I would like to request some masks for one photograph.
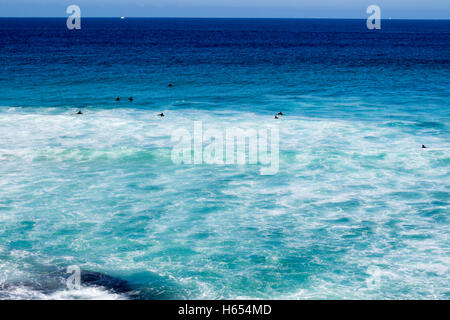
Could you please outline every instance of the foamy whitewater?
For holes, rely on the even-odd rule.
[[[425,33],[412,33],[417,47],[410,44],[407,30],[421,30],[419,25],[388,22],[375,47],[366,38],[375,37],[351,20],[335,27],[331,21],[292,21],[138,20],[128,19],[126,28],[111,20],[88,20],[77,37],[60,28],[60,20],[0,20],[1,68],[0,111],[0,299],[425,299],[450,299],[449,210],[450,189],[449,23],[423,22]],[[179,165],[172,163],[172,133],[181,127],[193,131],[194,121],[201,121],[206,129],[279,127],[280,172],[269,176],[260,175],[260,165]],[[66,267],[74,265],[81,267],[81,289],[68,289]],[[365,57],[366,46],[382,54],[375,58]],[[35,34],[40,22],[48,26],[44,34]],[[24,39],[34,39],[34,47],[25,47]],[[273,115],[281,110],[285,115],[276,121]],[[80,36],[76,45],[63,42]],[[307,38],[311,29],[319,31],[314,37]],[[133,31],[137,39],[121,34]],[[399,48],[399,36],[407,45]]]

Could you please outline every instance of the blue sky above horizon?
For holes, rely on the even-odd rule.
[[[80,5],[83,17],[113,17],[117,16],[138,17],[215,17],[296,18],[367,18],[366,9],[369,5],[375,4],[381,7],[382,18],[405,19],[450,19],[450,0],[313,0],[179,0],[38,0],[0,0],[0,17],[66,17],[66,7],[72,4]]]

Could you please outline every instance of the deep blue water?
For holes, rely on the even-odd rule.
[[[125,281],[137,298],[399,298],[449,298],[450,276],[449,206],[450,194],[450,21],[382,20],[382,30],[369,31],[364,20],[225,19],[82,19],[82,30],[67,30],[65,19],[24,19],[0,18],[0,289],[1,298],[126,297],[88,286],[80,293],[64,290],[62,273],[68,265],[79,265],[83,271],[96,272]],[[286,115],[277,122],[280,126],[280,170],[275,176],[261,176],[255,166],[176,165],[170,160],[171,134],[180,127],[192,128],[194,119],[219,130],[232,126],[255,128],[274,122],[273,115],[282,110]],[[73,112],[81,108],[85,114],[77,118]],[[155,115],[160,112],[167,114],[163,120]]]

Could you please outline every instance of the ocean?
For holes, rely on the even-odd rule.
[[[81,19],[81,30],[68,30],[64,18],[0,18],[0,299],[450,299],[450,242],[449,235],[450,181],[450,20],[382,20],[382,30],[367,30],[365,20],[291,19]],[[177,164],[172,161],[173,133],[182,128],[193,130],[195,121],[219,131],[232,127],[256,129],[272,124],[279,128],[279,171],[272,175],[262,175],[256,164]],[[69,265],[81,269],[81,288],[67,287]],[[273,119],[280,110],[285,115]]]

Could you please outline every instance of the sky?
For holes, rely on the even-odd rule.
[[[244,17],[267,18],[359,18],[363,19],[367,18],[366,8],[373,4],[380,6],[382,18],[405,19],[450,19],[450,0],[68,0],[0,0],[0,17],[67,17],[66,9],[69,5],[76,4],[81,8],[82,17],[116,17],[120,16],[133,17]]]

